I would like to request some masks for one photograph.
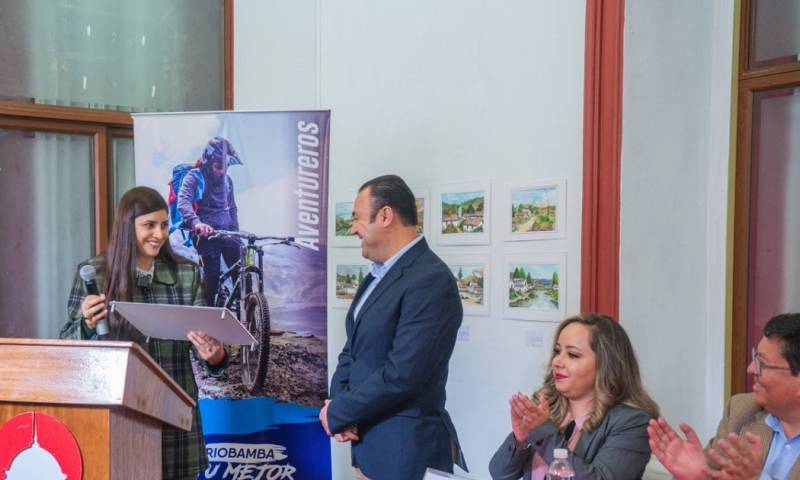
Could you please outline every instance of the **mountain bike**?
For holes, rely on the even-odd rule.
[[[282,245],[300,248],[295,242],[293,237],[260,236],[244,231],[215,230],[208,238],[234,238],[239,240],[240,252],[239,259],[220,273],[218,286],[214,296],[214,306],[227,308],[232,311],[259,343],[242,346],[241,354],[242,362],[242,381],[251,395],[260,394],[266,379],[270,349],[270,317],[268,303],[264,291],[264,279],[265,271],[263,266],[264,246]]]

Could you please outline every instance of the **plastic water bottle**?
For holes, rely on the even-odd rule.
[[[568,457],[568,449],[554,449],[554,459],[547,470],[546,479],[549,480],[573,480],[575,476],[575,473],[573,468],[567,459]]]

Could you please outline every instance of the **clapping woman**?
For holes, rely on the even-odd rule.
[[[490,462],[490,472],[494,480],[509,479],[539,480],[544,478],[555,448],[568,448],[569,460],[575,470],[575,479],[637,479],[641,477],[650,457],[647,430],[648,420],[658,417],[658,407],[642,386],[637,362],[630,340],[621,326],[607,315],[587,314],[566,319],[558,326],[544,384],[532,397],[517,393],[509,400],[512,432],[500,446]]]

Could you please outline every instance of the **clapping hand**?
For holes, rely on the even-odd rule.
[[[550,415],[549,406],[545,400],[540,400],[538,404],[522,393],[516,392],[509,401],[511,416],[512,431],[518,443],[523,443],[531,431],[549,419]]]
[[[648,426],[649,444],[653,453],[664,467],[678,480],[704,480],[708,469],[702,444],[693,429],[683,422],[679,425],[684,434],[686,439],[681,438],[662,416],[657,420],[651,419]]]
[[[727,438],[720,439],[717,443],[720,451],[713,449],[709,450],[709,455],[714,462],[720,466],[720,470],[705,469],[705,474],[712,479],[721,480],[756,480],[760,477],[761,469],[763,446],[760,438],[746,431],[742,439],[734,433],[729,434]]]

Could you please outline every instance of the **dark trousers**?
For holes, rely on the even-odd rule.
[[[240,244],[237,239],[229,238],[218,238],[211,240],[202,237],[198,239],[196,248],[202,260],[203,268],[203,282],[207,304],[213,306],[219,284],[219,280],[221,269],[221,259],[223,257],[228,268],[238,261],[240,252]]]

